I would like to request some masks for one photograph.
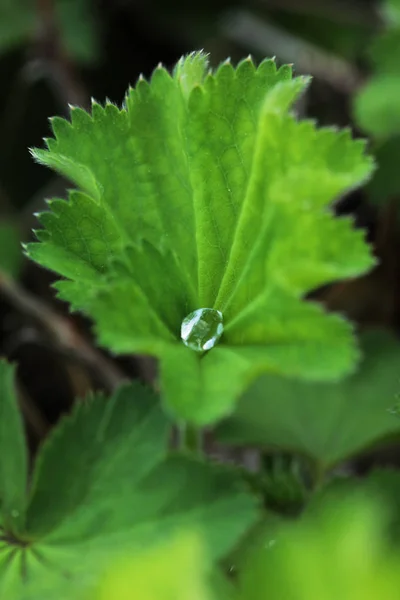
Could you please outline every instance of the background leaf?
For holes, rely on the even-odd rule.
[[[378,138],[384,138],[400,134],[400,113],[397,101],[400,90],[399,75],[380,75],[374,78],[363,90],[361,95],[357,99],[355,106],[357,120],[362,128]]]
[[[98,34],[96,21],[91,0],[55,0],[54,5],[55,17],[60,30],[62,43],[74,59],[83,62],[91,62],[98,56]],[[33,3],[29,0],[2,0],[0,10],[0,52],[6,52],[29,42],[37,27],[37,15]]]
[[[339,597],[345,600],[351,600],[358,596],[370,600],[380,597],[390,600],[394,600],[398,597],[399,575],[395,565],[399,556],[389,546],[385,537],[385,509],[375,501],[359,494],[348,497],[342,497],[334,502],[325,502],[317,513],[310,514],[297,523],[289,523],[281,529],[273,546],[266,545],[255,552],[240,574],[240,589],[239,598],[245,600],[261,600],[267,596],[272,600],[286,598],[297,600],[332,600]]]
[[[338,383],[334,384],[292,382],[276,376],[263,376],[244,394],[235,413],[231,419],[221,424],[217,431],[218,438],[226,443],[260,445],[303,453],[311,457],[324,469],[347,458],[389,435],[400,433],[400,422],[390,411],[396,401],[400,383],[398,368],[400,357],[400,346],[397,339],[383,332],[370,332],[362,336],[364,358],[358,372]]]

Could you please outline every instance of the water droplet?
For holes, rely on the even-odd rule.
[[[192,312],[183,319],[181,327],[181,337],[185,345],[198,352],[208,351],[215,346],[223,334],[223,317],[221,312],[217,310],[209,308],[202,308]]]

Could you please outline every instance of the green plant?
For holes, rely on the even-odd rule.
[[[386,0],[381,7],[384,23],[384,28],[373,40],[368,49],[368,54],[373,71],[372,76],[369,80],[353,98],[354,113],[356,121],[363,130],[372,136],[378,168],[368,187],[369,196],[374,203],[381,204],[390,201],[400,193],[400,182],[398,173],[397,162],[400,146],[400,111],[398,103],[398,98],[400,87],[400,68],[398,59],[400,47],[400,16],[398,0]]]
[[[123,600],[134,593],[145,599],[257,598],[292,593],[292,583],[282,584],[293,561],[301,586],[294,597],[311,598],[310,563],[303,565],[300,540],[310,535],[306,547],[310,560],[327,544],[337,549],[337,573],[344,578],[341,551],[384,538],[384,520],[371,532],[370,506],[354,498],[351,486],[340,491],[344,509],[340,535],[345,535],[354,510],[361,514],[344,543],[340,545],[324,495],[333,468],[386,436],[400,432],[400,421],[388,411],[395,403],[398,342],[379,332],[361,337],[361,353],[351,325],[344,316],[329,313],[308,294],[325,284],[367,273],[376,263],[361,231],[354,228],[351,218],[334,216],[333,201],[369,179],[374,166],[363,141],[352,139],[350,133],[298,120],[290,110],[310,81],[266,59],[257,68],[249,57],[235,68],[227,61],[211,73],[204,53],[194,53],[180,60],[171,75],[159,65],[149,82],[142,79],[127,94],[123,108],[93,103],[91,116],[79,108],[71,108],[71,123],[59,117],[51,120],[55,138],[47,140],[47,150],[32,150],[34,158],[72,180],[76,187],[67,200],[54,199],[39,217],[44,228],[35,232],[39,241],[26,246],[27,256],[64,277],[54,285],[60,297],[93,319],[99,344],[117,354],[150,354],[160,360],[160,377],[153,389],[134,383],[121,387],[109,400],[99,393],[81,402],[56,426],[39,452],[30,475],[21,417],[13,384],[13,367],[0,362],[0,496],[1,506],[0,587],[3,597],[21,599],[102,600],[107,597]],[[218,438],[232,444],[249,443],[291,453],[291,460],[279,459],[253,476],[241,467],[220,465],[202,453],[204,427],[213,425]],[[343,583],[347,596],[355,585],[365,591],[387,579],[388,594],[397,588],[398,578],[391,562],[397,554],[383,543],[375,548],[380,570],[375,580],[370,569]],[[288,517],[294,505],[297,512],[306,507],[308,511],[298,530]],[[370,392],[370,402],[361,410],[347,401],[363,397],[363,384]],[[286,541],[270,564],[269,554],[281,532]],[[181,431],[180,447],[171,452],[172,432]],[[390,361],[371,361],[376,349],[387,353]],[[310,477],[306,481],[296,459],[305,459]],[[343,420],[350,429],[336,437]],[[326,405],[313,426],[306,410],[314,417]],[[312,512],[313,500],[324,513]],[[384,487],[397,486],[390,477]],[[393,510],[388,492],[387,511]],[[263,576],[271,572],[271,585]]]
[[[0,11],[0,54],[30,43],[41,33],[38,24],[38,17],[41,12],[52,14],[54,13],[55,23],[50,25],[60,30],[60,38],[63,52],[65,50],[80,62],[89,63],[96,59],[99,52],[96,25],[93,16],[93,8],[89,0],[56,0],[47,4],[34,3],[29,0],[2,0]]]
[[[254,377],[266,370],[311,380],[335,380],[353,370],[358,354],[349,322],[337,315],[327,315],[318,304],[302,299],[310,290],[341,278],[352,277],[369,270],[375,264],[360,231],[355,231],[350,218],[334,219],[329,204],[340,195],[366,180],[372,171],[372,160],[364,154],[364,142],[351,140],[349,132],[317,128],[312,121],[298,122],[288,111],[309,81],[303,77],[293,79],[289,66],[278,68],[268,59],[256,69],[249,58],[235,68],[227,61],[213,74],[207,72],[207,56],[195,53],[179,62],[172,76],[158,66],[149,83],[142,79],[128,92],[123,109],[93,104],[91,117],[78,107],[71,111],[71,123],[59,118],[51,120],[55,138],[47,141],[48,150],[33,150],[33,157],[71,179],[80,188],[71,192],[69,202],[52,200],[49,211],[39,217],[45,228],[37,233],[40,243],[28,245],[27,255],[66,278],[55,285],[61,297],[93,318],[99,343],[115,352],[151,354],[160,359],[162,398],[178,419],[205,426],[233,410],[235,400]],[[197,352],[181,342],[181,323],[194,311],[205,308],[222,313],[223,337],[210,352]]]

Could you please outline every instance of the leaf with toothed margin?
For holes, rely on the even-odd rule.
[[[186,529],[200,535],[211,564],[216,563],[230,552],[244,533],[258,519],[258,501],[247,487],[240,474],[230,467],[213,464],[181,454],[168,452],[172,424],[165,414],[154,391],[136,382],[123,386],[109,398],[97,394],[76,404],[74,410],[53,429],[37,454],[27,491],[27,466],[26,445],[12,384],[13,369],[0,361],[0,444],[2,452],[0,466],[0,496],[2,515],[0,542],[0,598],[10,600],[31,600],[89,598],[85,593],[98,581],[107,566],[126,552],[142,555],[145,548],[169,538]]]
[[[367,272],[375,263],[360,231],[355,231],[351,219],[334,217],[330,206],[335,199],[365,181],[372,171],[372,161],[364,153],[364,142],[351,140],[350,132],[318,127],[311,121],[298,122],[289,111],[310,80],[305,77],[293,78],[289,65],[277,69],[273,60],[264,60],[257,68],[249,57],[234,68],[228,60],[214,72],[208,72],[207,56],[195,52],[179,62],[171,75],[159,65],[148,82],[140,78],[135,88],[128,91],[122,110],[109,103],[103,107],[93,102],[91,115],[76,107],[71,110],[71,123],[57,117],[51,122],[55,138],[47,141],[48,150],[33,150],[35,159],[69,177],[79,190],[71,192],[68,202],[56,200],[40,218],[46,230],[39,232],[41,242],[28,246],[28,254],[36,261],[65,277],[57,286],[61,297],[93,318],[100,343],[116,353],[146,353],[160,358],[161,387],[166,403],[177,418],[207,425],[233,410],[235,399],[256,375],[266,370],[312,380],[336,380],[353,369],[358,353],[349,322],[336,315],[326,315],[320,306],[303,298],[318,286]],[[180,339],[180,325],[188,314],[204,307],[222,311],[225,331],[217,347],[203,356],[186,347]]]

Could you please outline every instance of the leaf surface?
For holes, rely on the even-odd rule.
[[[125,558],[119,561],[119,564],[109,570],[97,592],[86,600],[107,600],[112,597],[116,600],[131,600],[133,595],[145,600],[168,600],[172,598],[179,600],[210,600],[211,596],[208,587],[207,560],[199,536],[182,533],[173,540],[150,549],[141,556],[137,556],[130,560]]]
[[[0,580],[0,593],[20,600],[26,592],[26,598],[71,598],[75,589],[82,593],[98,581],[105,567],[127,553],[134,558],[145,548],[168,539],[181,531],[194,531],[204,540],[205,550],[211,562],[218,560],[228,553],[257,518],[257,503],[240,476],[232,469],[202,462],[180,454],[168,455],[170,423],[162,410],[154,393],[137,383],[122,388],[108,400],[99,395],[77,405],[72,415],[63,419],[43,445],[35,464],[25,526],[16,536],[10,536],[9,529],[5,530],[5,541],[0,548],[0,558],[4,558],[5,575]]]
[[[398,551],[389,545],[385,533],[385,518],[384,507],[373,498],[361,494],[339,497],[335,503],[323,503],[318,512],[309,515],[296,522],[289,522],[276,535],[276,543],[271,546],[267,544],[256,550],[239,573],[239,600],[262,600],[267,597],[271,600],[286,598],[294,600],[333,600],[339,597],[348,600],[358,597],[370,600],[380,597],[390,600],[397,599],[400,579],[397,567]]]
[[[217,436],[226,443],[259,445],[303,453],[311,457],[324,469],[346,459],[388,436],[400,434],[400,420],[390,411],[396,403],[399,387],[398,365],[400,358],[400,346],[397,340],[384,332],[370,332],[362,337],[364,357],[359,370],[353,375],[335,384],[293,382],[277,376],[263,376],[244,394],[233,416],[218,427]]]
[[[4,361],[0,361],[0,497],[0,507],[2,526],[12,532],[18,532],[24,524],[26,501],[27,464],[27,455],[25,445],[23,422],[14,388],[15,369]]]
[[[167,404],[177,418],[207,425],[232,411],[236,399],[248,383],[263,370],[307,379],[336,380],[353,370],[358,354],[351,328],[343,318],[326,315],[317,305],[304,302],[309,292],[322,285],[366,272],[375,264],[362,235],[348,218],[334,218],[331,204],[342,195],[368,179],[373,166],[362,141],[353,141],[348,131],[339,132],[329,128],[318,129],[311,121],[298,122],[289,111],[310,80],[305,77],[293,78],[288,65],[277,69],[273,60],[264,60],[257,68],[249,58],[234,68],[228,60],[214,72],[207,71],[207,56],[196,52],[180,60],[171,75],[159,65],[148,82],[140,78],[135,88],[129,90],[122,110],[109,103],[103,108],[94,102],[91,116],[80,109],[72,109],[70,123],[57,117],[52,122],[55,138],[47,141],[48,149],[32,151],[36,159],[72,180],[79,190],[71,192],[68,202],[57,200],[39,217],[45,229],[38,231],[40,243],[28,245],[29,256],[66,278],[56,285],[61,297],[93,318],[99,342],[114,352],[150,354],[161,359],[161,388]],[[181,321],[192,311],[209,307],[222,311],[225,331],[217,347],[205,356],[187,353],[180,336]]]

